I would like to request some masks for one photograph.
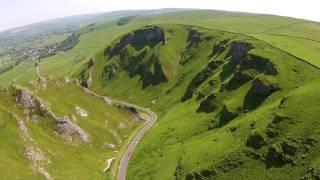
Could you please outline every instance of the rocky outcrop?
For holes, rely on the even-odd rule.
[[[23,120],[19,118],[16,114],[12,113],[12,115],[13,119],[17,122],[20,132],[21,136],[24,141],[28,146],[24,152],[24,156],[32,163],[31,165],[33,169],[43,176],[46,180],[50,180],[53,179],[49,173],[48,173],[44,167],[51,163],[50,159],[47,158],[40,148],[36,146],[36,142],[35,141],[31,136],[28,131],[28,129]]]
[[[224,40],[220,41],[216,44],[213,46],[213,49],[211,54],[210,57],[212,57],[216,55],[218,55],[224,52],[227,48],[227,46],[228,40]]]
[[[51,162],[44,154],[41,150],[40,148],[30,146],[26,149],[25,153],[25,157],[31,161],[32,163],[32,167],[37,171],[47,180],[51,180],[53,179],[49,173],[45,170],[44,166],[45,166],[51,163]]]
[[[23,88],[15,87],[16,86],[9,88],[15,98],[16,103],[21,107],[23,111],[23,115],[25,119],[35,121],[39,119],[39,116],[48,117],[54,120],[56,127],[56,134],[67,142],[70,143],[75,143],[81,141],[87,143],[90,141],[89,135],[83,130],[75,123],[71,121],[68,117],[58,118],[51,111],[42,101],[41,99],[34,95],[28,90]],[[31,138],[28,134],[25,126],[22,120],[20,120],[15,114],[14,117],[17,121],[19,127],[24,134],[23,134],[27,140]],[[88,113],[84,110],[76,106],[76,111],[79,115],[83,117],[87,117]]]
[[[103,172],[105,172],[110,168],[113,161],[114,160],[117,158],[111,158],[105,161],[106,166],[103,170]]]
[[[267,96],[276,91],[280,89],[275,81],[275,79],[270,80],[272,79],[262,78],[257,78],[252,82],[252,86],[251,91],[253,94],[264,96]]]
[[[22,119],[20,119],[17,115],[13,113],[12,116],[13,118],[17,123],[19,130],[20,130],[22,139],[25,141],[33,142],[34,141],[30,134],[29,133],[27,127]]]
[[[108,54],[112,53],[111,54],[111,55],[117,51],[117,52],[122,49],[129,44],[147,44],[151,46],[161,42],[161,43],[165,44],[166,42],[165,34],[162,28],[161,28],[157,26],[152,26],[154,27],[146,27],[148,28],[138,30],[132,33],[126,35],[121,38],[119,42],[115,45],[113,49],[109,48],[107,48],[105,52]]]
[[[199,107],[197,111],[198,112],[204,112],[208,113],[213,112],[216,108],[215,103],[216,95],[214,94],[210,94],[212,95],[209,95],[206,99],[201,102]]]
[[[95,58],[91,58],[88,64],[88,68],[90,68],[94,66],[95,64]]]
[[[245,82],[249,81],[253,79],[253,77],[252,77],[248,74],[247,74],[240,70],[236,70],[236,72],[234,74],[234,79],[241,82]]]
[[[24,117],[28,120],[32,120],[36,121],[38,119],[38,115],[43,116],[49,116],[53,117],[53,116],[49,108],[43,103],[41,99],[33,95],[29,90],[22,88],[14,86],[10,88],[10,90],[15,98],[16,103],[20,106],[22,107]]]
[[[57,119],[56,134],[63,139],[68,143],[72,143],[83,142],[88,143],[90,140],[89,135],[83,130],[75,123],[71,121],[68,117],[65,117]]]
[[[229,46],[229,50],[226,57],[232,59],[224,66],[224,70],[222,74],[224,78],[228,77],[233,70],[233,77],[228,83],[226,87],[227,90],[233,90],[238,88],[258,75],[273,76],[278,75],[279,71],[278,67],[274,64],[272,60],[261,56],[250,53],[250,50],[254,48],[250,43],[246,42],[233,41]],[[223,52],[226,46],[226,45],[219,43],[215,47],[213,52],[211,56]],[[264,94],[269,92],[265,92],[259,91],[267,88],[261,86],[261,81],[254,81],[256,86],[257,94]],[[273,88],[274,83],[270,86],[270,91],[275,91],[271,88]],[[221,89],[224,90],[224,87]],[[261,87],[261,89],[258,88]]]
[[[225,104],[220,114],[220,119],[219,124],[220,126],[226,124],[237,117],[238,117],[239,114],[237,112],[233,112],[230,110],[228,108]]]
[[[296,147],[289,145],[288,147],[286,143],[284,145],[283,143],[279,145],[273,145],[268,148],[268,151],[265,157],[267,168],[272,167],[280,167],[286,164],[295,164],[295,156],[294,156],[297,150]]]
[[[282,97],[282,99],[281,99],[279,104],[278,107],[280,108],[284,108],[286,105],[288,98],[286,97]]]
[[[150,85],[157,85],[161,83],[166,82],[168,81],[168,77],[165,73],[164,68],[162,64],[155,53],[155,51],[149,51],[148,48],[144,48],[144,50],[140,53],[136,55],[131,54],[126,48],[124,49],[123,49],[119,52],[120,60],[119,64],[114,65],[114,64],[106,66],[103,75],[108,77],[109,79],[113,77],[115,75],[117,67],[120,67],[128,72],[130,77],[133,77],[137,75],[141,77],[140,79],[142,82],[143,89]],[[140,45],[141,47],[146,45]]]
[[[29,146],[26,150],[25,154],[26,158],[30,160],[35,163],[40,163],[46,159],[43,153],[39,148],[30,147]]]
[[[246,144],[248,147],[252,147],[253,148],[258,149],[265,145],[266,145],[266,141],[265,141],[263,136],[256,132],[253,132],[247,139]]]
[[[268,75],[260,74],[251,82],[251,87],[249,91],[247,93],[244,100],[243,109],[247,110],[251,110],[257,107],[263,103],[269,96],[277,91],[281,90],[281,88],[279,87],[277,79],[273,76]]]
[[[103,75],[103,76],[108,78],[110,79],[116,75],[116,69],[117,69],[115,65],[113,64],[109,65],[108,65],[104,68]]]
[[[269,138],[274,138],[278,136],[279,136],[280,133],[279,128],[279,124],[283,122],[284,121],[290,120],[294,119],[292,117],[276,114],[275,113],[271,123],[267,123],[269,124],[266,126],[265,132]]]
[[[187,49],[189,49],[194,46],[198,44],[202,41],[202,34],[196,30],[192,29],[193,30],[190,30],[188,35],[187,42],[188,44]]]
[[[104,147],[113,149],[117,146],[116,145],[109,143],[104,143],[103,147],[104,145]]]
[[[83,86],[87,88],[90,88],[92,84],[93,80],[91,75],[89,75],[87,79],[83,82]]]
[[[43,177],[47,180],[52,180],[55,178],[51,177],[51,175],[43,168],[38,166],[37,168],[38,168],[39,173],[43,176],[45,176]]]
[[[277,124],[285,120],[289,120],[293,119],[293,117],[281,115],[279,114],[274,114],[274,116],[272,122],[272,123]]]
[[[47,87],[47,82],[45,78],[43,77],[39,77],[38,79],[38,83],[41,89],[46,89]]]
[[[235,41],[231,43],[230,51],[229,51],[228,55],[231,56],[231,60],[236,63],[240,63],[240,62],[252,48],[253,48],[251,44],[247,42],[243,42]]]
[[[292,165],[297,163],[297,159],[300,158],[304,159],[305,158],[305,154],[304,153],[308,151],[310,146],[309,146],[304,143],[306,139],[302,138],[297,138],[299,139],[292,139],[290,140],[288,139],[278,144],[274,144],[268,148],[268,153],[267,153],[265,158],[266,160],[267,166],[271,167],[274,166],[282,166],[285,164],[292,164]]]
[[[197,31],[192,29],[192,30],[189,31],[187,42],[200,42],[201,40],[201,33]]]
[[[215,71],[223,62],[221,61],[210,61],[207,66],[206,68],[205,68],[194,77],[188,86],[186,91],[184,95],[181,99],[181,101],[185,101],[191,98],[192,98],[193,94],[197,89],[200,86],[211,76],[214,75]]]
[[[268,148],[268,150],[267,154],[265,158],[268,165],[268,166],[272,166],[280,164],[281,165],[287,163],[286,158],[285,160],[284,153],[283,155],[281,149],[279,149],[279,148],[275,146],[272,146]]]
[[[12,89],[14,94],[16,98],[16,102],[20,105],[24,107],[23,108],[29,109],[33,107],[34,106],[34,102],[32,96],[29,92],[28,90],[20,88],[13,87]]]
[[[151,60],[151,62],[153,61],[152,67],[148,67],[150,68],[146,69],[146,64],[142,64],[138,66],[137,70],[137,74],[138,74],[141,76],[143,84],[143,88],[145,88],[150,85],[157,85],[168,81],[168,78],[165,73],[162,65],[158,59],[154,59],[156,60]]]
[[[83,109],[82,108],[77,106],[76,108],[75,106],[75,110],[78,115],[82,117],[88,117],[88,112]]]
[[[280,145],[284,154],[292,156],[296,155],[297,151],[298,151],[298,147],[294,146],[294,145],[289,143],[285,141],[280,144]]]
[[[108,65],[104,67],[104,71],[102,72],[102,76],[110,79],[114,77],[116,74],[117,69],[122,69],[128,72],[130,77],[139,76],[142,83],[143,89],[151,85],[157,85],[168,81],[169,75],[168,77],[169,72],[166,71],[165,67],[159,59],[158,54],[159,49],[152,49],[157,45],[166,43],[165,31],[161,28],[157,26],[148,26],[143,29],[137,30],[122,37],[114,46],[108,47],[105,51],[105,53],[108,57],[108,59],[112,59],[112,57],[116,56],[120,58],[120,61]],[[139,51],[139,53],[133,53],[132,50],[127,50],[133,47],[133,51]],[[126,47],[130,44],[130,48]]]
[[[278,67],[274,64],[272,60],[257,55],[251,54],[249,54],[245,57],[244,57],[240,64],[242,68],[246,69],[249,68],[255,69],[262,73],[264,73],[267,75],[276,75],[280,72],[279,71]]]
[[[112,100],[110,98],[106,97],[102,97],[103,102],[107,103],[106,104],[111,106],[112,104]]]
[[[266,74],[273,75],[279,74],[278,73],[279,71],[276,65],[270,60],[271,61],[267,61],[265,66],[265,70]]]
[[[131,34],[127,34],[123,36],[120,40],[120,42],[115,45],[115,49],[121,49],[123,48],[130,43],[131,43],[131,42],[133,39],[133,35]]]
[[[121,110],[129,112],[136,120],[145,120],[145,117],[138,112],[138,111],[135,107],[119,104],[116,106]]]
[[[83,87],[90,88],[93,82],[92,74],[94,63],[95,65],[95,59],[93,58],[88,62],[88,66],[86,70],[85,68],[85,70],[81,72],[80,77],[81,75],[80,79],[82,80],[81,84]]]
[[[266,126],[265,131],[266,135],[270,138],[274,138],[278,136],[279,136],[280,133],[276,125],[272,123],[270,123]]]
[[[134,32],[133,41],[135,43],[140,43],[146,41],[153,41],[165,43],[166,41],[165,37],[165,33],[164,33],[163,29],[157,26],[152,26],[154,27],[149,27],[145,29],[139,30]]]

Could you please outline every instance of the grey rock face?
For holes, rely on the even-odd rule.
[[[121,105],[117,105],[117,107],[121,110],[129,112],[136,120],[145,120],[145,118],[138,112],[136,108],[129,106]]]
[[[188,39],[187,40],[188,44],[187,48],[190,48],[194,46],[195,45],[196,45],[202,41],[202,34],[199,32],[195,30],[190,30],[188,35]]]
[[[116,75],[117,69],[116,71],[117,67],[113,64],[111,65],[109,65],[104,68],[103,76],[108,77],[110,79]]]
[[[29,92],[27,91],[29,90],[23,89],[17,89],[19,88],[15,89],[16,97],[16,102],[21,105],[25,108],[27,109],[28,108],[32,108],[34,104],[33,105],[33,100]]]
[[[253,148],[258,149],[265,145],[266,145],[266,143],[263,136],[256,132],[255,132],[251,134],[247,139],[246,145]]]
[[[57,119],[57,127],[56,132],[58,136],[59,136],[67,142],[70,143],[74,143],[78,141],[81,141],[87,143],[90,141],[89,135],[83,130],[75,123],[71,121],[68,117],[65,117]]]
[[[269,83],[271,84],[269,84],[264,82],[257,78],[258,79],[255,79],[252,83],[252,87],[251,89],[252,93],[257,94],[255,95],[260,95],[264,96],[269,95],[273,92],[280,89],[279,88],[276,84]]]
[[[228,106],[224,106],[221,112],[220,117],[220,124],[222,124],[222,125],[227,123],[229,122],[238,116],[239,114],[235,112],[230,111],[227,107]]]
[[[278,69],[276,65],[271,61],[271,60],[267,62],[265,67],[266,73],[267,74],[271,75],[275,75],[278,74]]]
[[[55,120],[56,130],[56,134],[69,143],[75,143],[81,141],[87,143],[90,141],[89,135],[83,130],[75,123],[71,121],[68,117],[58,118],[51,111],[41,100],[26,89],[15,87],[11,87],[11,91],[12,91],[15,98],[17,104],[22,107],[24,117],[28,120],[34,120],[34,121],[38,120],[38,116],[45,116],[51,118]],[[79,113],[81,112],[81,116],[87,116],[87,114],[83,109],[78,109]]]
[[[232,42],[229,54],[231,55],[232,62],[233,61],[237,63],[239,63],[242,59],[247,53],[251,48],[252,50],[252,45],[250,43],[246,42],[240,42],[234,41],[236,42]]]
[[[244,82],[254,79],[252,77],[246,74],[239,70],[238,70],[234,73],[234,77],[237,81]]]
[[[272,60],[256,55],[252,54],[250,54],[243,58],[242,62],[241,60],[241,65],[259,70],[261,72],[263,72],[268,75],[277,75],[279,72],[278,67],[274,64]]]
[[[41,77],[39,77],[38,80],[38,84],[39,84],[41,89],[46,89],[47,87],[47,82],[45,78]]]
[[[28,159],[35,163],[38,163],[45,160],[46,159],[44,155],[40,149],[39,148],[29,147],[28,147],[25,153],[27,159]]]
[[[95,59],[93,58],[89,61],[88,66],[89,71],[88,76],[86,80],[85,79],[82,85],[87,88],[90,88],[92,84],[93,81],[92,76],[92,67],[93,67],[95,63]]]
[[[131,42],[133,38],[132,34],[128,34],[126,35],[122,38],[118,44],[116,44],[115,48],[120,49],[122,48]]]
[[[165,37],[164,32],[160,27],[156,26],[153,27],[136,31],[134,34],[133,40],[134,42],[145,41],[159,41],[165,43]]]
[[[159,42],[166,43],[165,34],[163,30],[160,27],[156,26],[152,26],[154,27],[149,27],[145,29],[138,30],[133,33],[128,34],[122,37],[122,38],[119,43],[116,44],[114,48],[114,49],[118,49],[118,50],[123,48],[127,45],[131,43],[140,43],[151,42],[151,41],[155,42]]]
[[[52,114],[47,106],[43,103],[41,99],[35,96],[30,92],[26,89],[17,87],[11,87],[11,90],[15,98],[17,104],[21,106],[23,110],[23,114],[25,118],[29,120],[32,119],[36,120],[37,119],[36,115],[45,116],[47,115],[52,116]]]
[[[48,173],[44,167],[51,163],[51,162],[45,155],[41,150],[40,148],[29,146],[26,150],[25,155],[27,159],[29,159],[32,163],[32,167],[38,171],[46,180],[53,180],[53,177]]]
[[[226,45],[227,47],[228,40],[223,40],[219,42],[213,46],[213,49],[211,55],[212,56],[219,54],[220,54],[224,51],[226,50]]]

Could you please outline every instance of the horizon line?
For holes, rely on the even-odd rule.
[[[306,19],[297,17],[281,15],[272,14],[268,13],[259,13],[243,11],[236,11],[219,9],[215,9],[195,8],[186,8],[180,7],[182,8],[176,7],[168,7],[166,8],[144,9],[128,9],[104,11],[90,12],[81,14],[77,14],[66,16],[55,17],[29,23],[24,24],[17,26],[12,27],[2,30],[0,30],[0,34],[5,32],[10,31],[17,29],[35,25],[52,21],[60,20],[70,18],[76,17],[85,16],[104,14],[121,12],[128,11],[148,11],[167,10],[182,10],[179,12],[188,11],[194,11],[198,10],[203,11],[222,11],[227,12],[244,13],[262,15],[268,15],[272,16],[285,17],[303,20],[318,23],[320,22],[315,20],[310,19]],[[162,12],[165,13],[174,13],[172,12]]]

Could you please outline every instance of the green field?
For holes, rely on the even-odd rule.
[[[50,118],[44,117],[37,123],[30,123],[22,117],[23,111],[16,105],[10,91],[1,93],[0,112],[1,160],[0,171],[5,179],[14,173],[14,179],[24,178],[29,179],[42,178],[38,171],[32,168],[30,161],[24,157],[25,147],[37,145],[52,162],[40,165],[55,179],[115,179],[118,159],[128,141],[138,130],[140,123],[135,122],[127,112],[106,104],[100,99],[85,93],[77,84],[74,79],[87,86],[95,93],[137,104],[151,109],[158,114],[158,122],[144,137],[133,154],[129,164],[127,179],[131,180],[152,179],[187,179],[319,179],[320,173],[319,119],[320,99],[318,93],[320,85],[320,26],[317,22],[278,16],[207,10],[186,11],[134,16],[127,19],[105,19],[76,30],[80,34],[79,42],[73,49],[62,54],[42,59],[37,63],[24,61],[10,70],[0,74],[0,86],[6,87],[14,84],[27,87],[38,97],[42,99],[58,117],[66,116],[75,118],[78,125],[92,137],[91,143],[67,144],[56,136]],[[29,132],[35,143],[24,141],[16,124],[12,119],[12,112],[20,116],[26,122]],[[43,42],[34,42],[35,46],[62,41],[66,36],[53,36]],[[106,160],[113,157],[118,158],[107,173],[102,173]],[[85,109],[89,115],[86,119],[75,114],[76,106]],[[47,86],[44,90],[36,81],[40,77],[47,79]],[[103,147],[106,143],[116,145],[114,149]],[[18,167],[19,173],[14,172]]]

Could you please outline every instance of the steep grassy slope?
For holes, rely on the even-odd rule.
[[[313,63],[319,67],[319,58],[317,51],[319,47],[319,34],[320,28],[319,23],[300,19],[295,19],[287,17],[283,17],[267,15],[243,13],[219,11],[204,10],[200,11],[192,11],[168,13],[155,16],[136,18],[135,21],[150,22],[150,21],[155,24],[169,24],[167,23],[178,24],[193,25],[207,28],[227,31],[250,35],[275,46],[278,48],[283,49],[300,58],[304,59]],[[273,38],[267,38],[263,35],[270,36]]]
[[[109,105],[101,99],[92,95],[76,85],[76,82],[68,80],[65,81],[52,79],[47,81],[43,79],[28,85],[28,89],[17,87],[11,87],[7,89],[3,89],[0,94],[1,101],[0,110],[1,144],[1,164],[0,169],[2,178],[7,179],[44,179],[42,177],[60,179],[86,179],[90,178],[97,179],[102,179],[110,176],[110,170],[103,172],[107,165],[107,160],[113,158],[119,158],[119,150],[133,131],[139,124],[129,111],[121,110],[114,106]]]
[[[138,16],[123,20],[102,22],[80,29],[80,40],[76,47],[64,54],[40,60],[38,65],[26,62],[5,73],[0,75],[0,85],[7,86],[13,82],[27,86],[46,102],[57,116],[75,116],[80,127],[93,136],[94,141],[88,145],[68,146],[56,137],[48,121],[41,121],[36,124],[26,123],[30,133],[45,154],[54,163],[41,165],[54,177],[60,178],[67,177],[78,179],[114,177],[114,173],[106,175],[101,172],[105,165],[104,161],[120,154],[109,149],[104,149],[101,144],[118,142],[105,123],[105,111],[112,114],[110,121],[113,132],[118,132],[123,143],[135,126],[129,117],[116,109],[105,105],[96,98],[87,95],[78,87],[62,81],[49,81],[46,89],[36,89],[28,82],[40,76],[53,77],[78,77],[81,84],[90,88],[99,94],[113,97],[149,107],[156,111],[160,120],[139,144],[129,165],[128,179],[282,179],[319,178],[319,139],[318,122],[319,98],[317,94],[320,82],[318,46],[319,24],[308,21],[276,16],[216,11],[187,11],[183,12],[161,14],[154,16]],[[20,108],[14,106],[8,92],[2,95],[0,118],[0,126],[3,130],[1,150],[5,156],[0,156],[7,164],[0,166],[5,178],[18,167],[26,178],[30,179],[41,177],[37,171],[30,168],[30,161],[23,158],[26,150],[25,142],[17,135],[21,133],[12,119],[11,112],[22,113]],[[88,118],[78,117],[75,113],[76,105],[84,109],[90,114]],[[56,151],[57,156],[45,151],[46,147]],[[123,123],[128,127],[122,130],[117,123]],[[86,121],[92,116],[93,121]],[[15,137],[9,142],[8,137]],[[121,142],[115,149],[119,150]],[[116,171],[116,165],[111,168]]]
[[[319,83],[320,71],[315,67],[285,52],[249,36],[188,26],[162,25],[139,29],[118,39],[103,52],[98,53],[95,57],[95,63],[91,68],[93,81],[92,88],[99,93],[106,94],[142,104],[152,107],[159,114],[159,122],[139,145],[129,165],[129,179],[197,179],[216,178],[228,179],[236,177],[240,179],[250,179],[258,177],[264,179],[277,177],[283,179],[317,176],[317,154],[319,150],[316,126],[318,117],[319,100],[315,93]]]
[[[52,75],[60,77],[71,76],[77,76],[82,66],[91,59],[93,55],[100,51],[104,51],[104,48],[118,37],[145,25],[160,24],[179,24],[194,25],[214,29],[234,32],[253,36],[270,44],[286,51],[319,67],[318,45],[317,41],[320,28],[318,23],[297,19],[267,15],[263,15],[244,13],[239,13],[235,12],[194,10],[195,11],[189,11],[169,13],[164,13],[151,16],[138,16],[130,20],[126,25],[118,25],[119,20],[113,21],[102,21],[83,28],[78,32],[81,34],[79,44],[72,50],[63,55],[59,55],[40,60],[40,71],[45,75]],[[11,80],[15,78],[24,72],[18,68],[12,70],[17,73],[8,72],[0,75],[0,84],[5,85],[9,84]],[[29,81],[35,77],[27,75],[27,78],[23,78],[19,81]],[[35,73],[35,69],[30,69],[30,73]]]

